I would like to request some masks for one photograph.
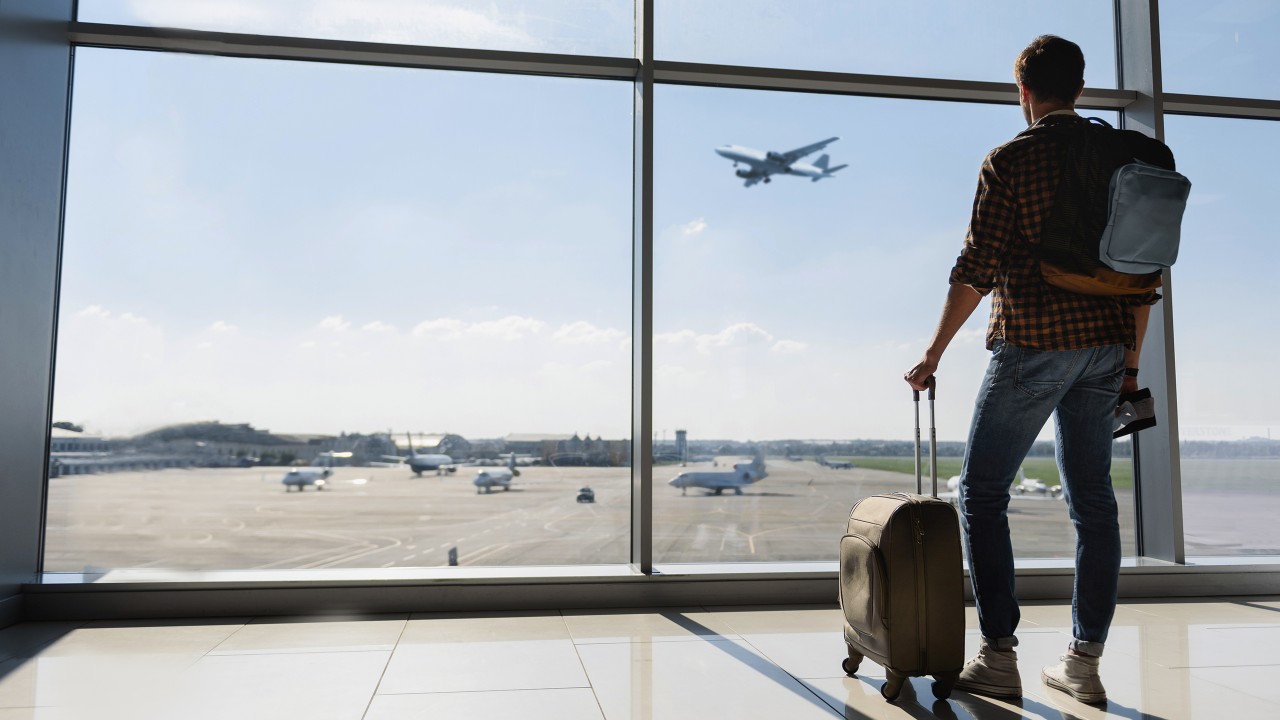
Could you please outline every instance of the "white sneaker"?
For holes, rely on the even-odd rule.
[[[1107,696],[1099,676],[1099,668],[1100,658],[1096,657],[1082,656],[1068,653],[1060,657],[1061,662],[1057,665],[1047,666],[1042,670],[1042,680],[1046,686],[1066,692],[1080,702],[1094,704],[1107,702]]]
[[[1017,655],[1015,650],[1001,651],[991,647],[984,641],[975,657],[967,662],[961,672],[955,688],[970,693],[1000,698],[1016,698],[1022,696],[1021,680],[1017,666]]]

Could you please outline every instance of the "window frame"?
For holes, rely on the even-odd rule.
[[[169,582],[165,592],[182,590],[200,593],[202,606],[215,611],[221,591],[250,586],[259,588],[276,602],[284,584],[298,590],[347,587],[359,598],[375,583],[407,583],[419,602],[425,593],[474,601],[474,593],[445,591],[444,586],[468,585],[480,589],[502,583],[546,588],[550,596],[604,605],[619,601],[652,603],[685,596],[672,589],[684,582],[703,599],[736,587],[731,596],[756,603],[778,595],[764,587],[782,580],[780,587],[807,588],[802,595],[828,587],[836,572],[835,562],[712,567],[655,566],[653,562],[653,157],[654,86],[668,84],[1011,105],[1017,104],[1017,87],[1004,83],[718,65],[654,60],[654,0],[636,0],[636,57],[624,58],[415,46],[75,22],[73,2],[64,2],[50,12],[67,12],[64,50],[72,60],[77,47],[88,47],[582,78],[633,83],[635,90],[634,135],[632,443],[631,563],[602,578],[598,571],[570,581],[562,574],[527,567],[516,573],[496,567],[484,577],[453,580],[432,577],[381,579],[372,570],[361,578],[264,578],[261,583],[241,579],[220,585],[218,580]],[[1222,573],[1214,592],[1280,592],[1280,558],[1187,566],[1183,541],[1173,306],[1175,273],[1166,270],[1163,301],[1154,309],[1142,359],[1143,377],[1166,402],[1159,404],[1157,428],[1145,432],[1134,448],[1137,557],[1123,570],[1122,592],[1193,594],[1204,573]],[[1166,114],[1280,120],[1280,100],[1162,93],[1158,0],[1114,0],[1118,89],[1085,89],[1078,107],[1121,112],[1122,126],[1162,138]],[[42,509],[47,488],[48,406],[43,416],[33,413],[21,421],[46,436],[44,446],[33,448],[8,441],[4,448],[22,450],[21,477],[34,484],[38,459],[41,502],[37,546],[42,545],[47,518]],[[42,576],[43,552],[37,552],[30,569],[37,580],[22,591],[44,599],[80,597],[94,594],[92,578]],[[1019,564],[1019,577],[1040,578],[1031,595],[1062,597],[1070,594],[1070,564]],[[71,72],[63,77],[54,72],[39,79],[52,86],[62,82],[62,122],[70,111]],[[4,369],[0,371],[0,390],[28,383],[30,376]],[[44,387],[51,404],[54,359],[51,346],[32,350],[48,354]],[[114,588],[158,597],[165,593],[143,582]],[[62,124],[62,185],[55,198],[59,209],[64,201],[66,134]],[[55,331],[57,295],[52,318],[40,315],[43,305],[31,311]],[[39,109],[46,119],[58,116],[56,102]],[[119,593],[98,607],[116,606],[129,592]],[[39,219],[47,236],[52,215],[46,212]],[[62,216],[58,210],[56,230],[60,254]],[[30,132],[35,123],[24,120],[17,132]],[[59,270],[46,279],[56,288]],[[584,584],[600,589],[583,595]]]

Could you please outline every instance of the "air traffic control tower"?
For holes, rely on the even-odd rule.
[[[688,456],[687,431],[682,429],[675,430],[675,447],[676,453],[682,462],[687,462]]]

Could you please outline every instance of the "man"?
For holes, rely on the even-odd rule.
[[[1021,697],[1015,632],[1020,616],[1015,590],[1014,560],[1007,516],[1010,486],[1021,463],[1051,414],[1055,417],[1057,458],[1069,512],[1077,534],[1076,581],[1073,602],[1073,639],[1058,665],[1043,668],[1042,682],[1086,702],[1105,702],[1106,694],[1097,671],[1115,606],[1121,553],[1117,508],[1110,477],[1113,419],[1119,393],[1135,390],[1139,351],[1155,292],[1125,298],[1074,294],[1045,283],[1033,250],[1055,197],[1070,126],[1087,122],[1073,111],[1083,87],[1084,58],[1078,45],[1048,34],[1035,39],[1014,62],[1020,104],[1029,129],[988,154],[982,166],[971,221],[963,250],[953,269],[941,319],[923,359],[904,376],[912,388],[923,389],[953,337],[986,294],[993,296],[986,345],[993,355],[978,394],[960,481],[960,510],[983,641],[978,655],[964,667],[956,687],[970,692],[1003,697]]]

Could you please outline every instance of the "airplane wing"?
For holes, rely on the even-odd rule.
[[[828,145],[838,140],[840,137],[832,137],[825,140],[780,154],[788,164],[824,148]]]
[[[765,176],[763,173],[758,175],[754,175],[747,178],[744,183],[744,187],[750,187],[760,182]]]

